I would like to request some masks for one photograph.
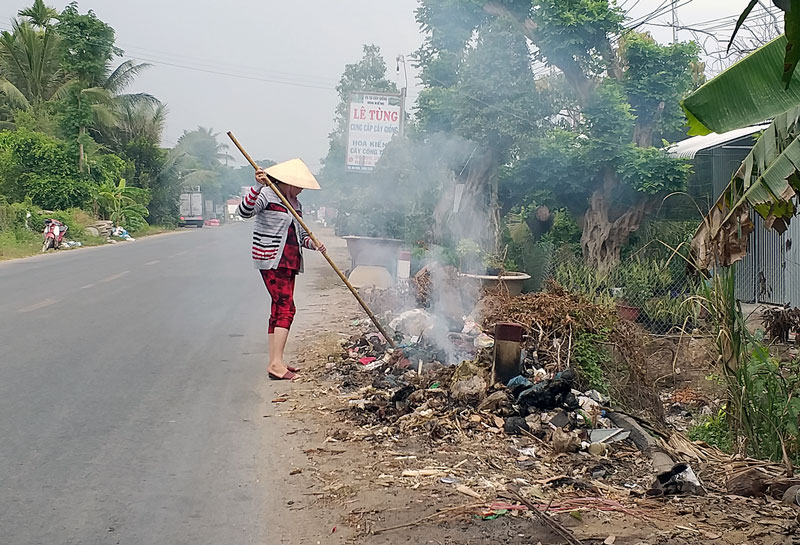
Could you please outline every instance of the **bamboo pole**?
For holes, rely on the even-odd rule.
[[[373,323],[386,340],[391,347],[395,347],[394,341],[386,332],[374,314],[360,295],[344,274],[326,252],[321,252],[329,264],[353,295]],[[291,204],[272,181],[267,177],[267,184],[272,191],[276,194],[305,231],[306,231],[316,247],[320,247],[321,244]],[[256,170],[260,168],[238,141],[230,130],[227,134],[237,148],[242,154],[252,167]]]

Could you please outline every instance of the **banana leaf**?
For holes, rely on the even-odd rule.
[[[787,37],[788,41],[785,51],[783,74],[781,79],[787,89],[789,88],[795,70],[800,59],[800,0],[773,0],[774,5],[785,12],[784,21],[785,36]],[[756,5],[760,3],[760,0],[751,0],[739,18],[730,39],[728,46],[729,51],[733,43],[736,35]]]
[[[690,125],[689,135],[702,135],[714,132],[721,133],[762,122],[790,109],[800,104],[800,72],[795,72],[791,80],[793,84],[787,90],[781,80],[783,72],[787,40],[785,36],[780,36],[730,67],[709,81],[687,97],[682,103]]]
[[[800,192],[800,105],[778,115],[758,140],[695,234],[692,243],[693,254],[699,267],[703,269],[730,265],[745,256],[747,240],[754,227],[751,218],[751,209],[764,219],[766,227],[782,233],[796,212],[795,196]]]

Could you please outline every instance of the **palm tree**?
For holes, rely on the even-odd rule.
[[[18,16],[26,19],[35,27],[39,29],[44,29],[50,26],[51,21],[58,18],[58,12],[53,8],[46,5],[43,0],[34,0],[34,4],[30,7],[19,11]]]
[[[108,74],[105,80],[100,86],[83,88],[79,82],[74,82],[72,89],[76,100],[80,103],[86,103],[91,104],[93,131],[101,139],[102,134],[114,131],[120,118],[120,114],[129,109],[133,110],[146,107],[158,108],[161,104],[155,97],[146,93],[124,93],[140,73],[152,65],[128,59]],[[79,129],[78,139],[79,147],[79,170],[84,171],[85,159],[84,139],[89,127],[82,125]],[[165,111],[158,114],[163,118]]]
[[[223,162],[232,159],[226,152],[228,145],[218,140],[219,133],[215,133],[209,128],[199,127],[193,131],[185,131],[178,141],[175,149],[178,154],[177,162],[180,174],[179,174],[182,185],[186,187],[202,186],[206,189],[220,189],[220,179]]]
[[[166,122],[167,106],[161,103],[153,104],[145,102],[138,102],[122,101],[114,105],[114,112],[115,122],[113,126],[101,128],[100,140],[116,152],[122,152],[128,144],[136,140],[143,140],[156,144],[160,143]]]
[[[12,107],[25,110],[38,110],[44,103],[64,97],[69,89],[70,83],[60,66],[59,47],[60,40],[52,27],[47,26],[42,30],[37,30],[31,22],[13,20],[12,31],[3,31],[0,35],[0,90],[7,98]]]

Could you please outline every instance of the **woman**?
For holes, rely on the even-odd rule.
[[[306,231],[292,215],[275,192],[267,186],[268,179],[272,181],[301,217],[303,208],[297,198],[304,189],[320,189],[318,182],[305,164],[298,158],[265,169],[259,169],[256,173],[257,184],[252,187],[239,206],[238,213],[244,218],[256,217],[253,235],[252,256],[255,266],[259,270],[272,301],[268,332],[270,353],[268,369],[269,378],[275,380],[295,380],[299,369],[287,365],[284,361],[284,351],[296,310],[293,295],[296,275],[303,271],[302,248],[326,252],[325,246],[316,247]]]

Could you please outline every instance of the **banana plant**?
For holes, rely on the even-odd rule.
[[[800,0],[773,0],[773,4],[780,9],[785,12],[784,21],[786,42],[783,69],[783,74],[781,80],[784,84],[787,90],[791,83],[793,74],[800,59]],[[742,13],[738,20],[728,45],[729,51],[736,35],[756,5],[761,4],[760,0],[751,0]]]
[[[116,185],[109,182],[103,184],[98,188],[96,199],[102,213],[117,226],[123,226],[129,229],[135,229],[144,225],[149,212],[143,202],[149,201],[149,194],[147,190],[126,185],[126,179],[121,179]]]
[[[778,76],[782,69],[784,52],[788,42],[785,36],[779,36],[707,82],[683,100],[682,105],[689,121],[690,128],[689,135],[702,135],[714,132],[721,133],[762,122],[788,110],[800,103],[800,73],[793,76],[795,84],[785,90]]]
[[[745,256],[748,234],[754,229],[750,214],[751,209],[764,219],[766,227],[783,233],[797,210],[795,199],[800,190],[800,105],[777,115],[755,144],[697,231],[692,242],[692,247],[697,264],[705,269],[717,266],[727,266]]]

